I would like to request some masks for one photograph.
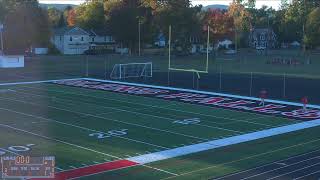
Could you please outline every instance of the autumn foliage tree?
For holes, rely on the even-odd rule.
[[[71,27],[76,25],[76,10],[74,9],[72,9],[68,11],[67,16],[67,25]]]
[[[238,45],[241,44],[241,39],[244,37],[245,33],[250,31],[251,27],[252,16],[250,12],[245,8],[245,6],[238,1],[233,1],[230,5],[228,9],[228,13],[229,17],[233,19],[234,30],[235,36],[235,41],[236,49]]]
[[[215,41],[227,36],[232,36],[233,28],[233,20],[228,14],[225,10],[217,9],[209,9],[207,13],[206,14],[205,21],[205,25],[204,30],[207,31],[207,27],[205,26],[209,25],[212,39]]]
[[[47,46],[49,42],[50,32],[48,17],[47,11],[39,7],[37,0],[31,1],[30,1],[17,4],[6,16],[4,24],[5,24],[4,38],[5,46],[5,51],[11,53],[20,53],[27,48],[38,46],[43,47]]]

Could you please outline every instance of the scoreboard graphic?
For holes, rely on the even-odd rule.
[[[3,156],[5,157],[1,157],[1,162],[2,178],[54,178],[55,170],[55,157],[51,156],[40,157],[20,156]]]

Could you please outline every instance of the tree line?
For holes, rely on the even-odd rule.
[[[188,44],[191,36],[201,40],[206,38],[207,25],[209,26],[211,41],[215,42],[223,37],[227,37],[235,41],[236,46],[241,47],[245,47],[248,45],[247,40],[248,35],[253,28],[272,28],[277,35],[278,42],[290,42],[297,41],[302,43],[308,48],[313,48],[320,45],[320,2],[317,0],[281,0],[281,8],[276,10],[266,6],[256,9],[255,6],[256,0],[234,0],[226,10],[220,9],[215,9],[203,10],[202,6],[191,6],[191,0],[87,0],[81,5],[60,10],[53,8],[46,9],[40,8],[37,0],[20,1],[16,0],[0,0],[0,22],[4,22],[7,28],[6,35],[6,48],[23,47],[29,47],[32,45],[46,45],[50,44],[49,38],[52,34],[52,29],[70,26],[78,26],[85,29],[92,29],[98,31],[107,31],[113,35],[118,42],[131,49],[136,50],[139,36],[138,31],[140,25],[142,35],[141,38],[142,42],[152,43],[161,32],[168,38],[168,27],[171,25],[173,29],[172,36],[175,40],[174,43],[180,43],[182,46]]]

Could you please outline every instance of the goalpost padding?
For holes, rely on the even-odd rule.
[[[152,61],[147,63],[134,63],[122,64],[118,64],[114,65],[113,69],[110,75],[110,78],[113,79],[124,79],[128,78],[147,77],[152,77],[153,73]]]

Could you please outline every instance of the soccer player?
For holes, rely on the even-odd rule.
[[[307,109],[308,99],[305,95],[301,100],[301,101],[303,105],[303,112],[306,112]]]
[[[264,89],[263,88],[260,92],[260,97],[261,101],[259,105],[264,107],[265,105],[265,100],[267,97],[267,91]]]

